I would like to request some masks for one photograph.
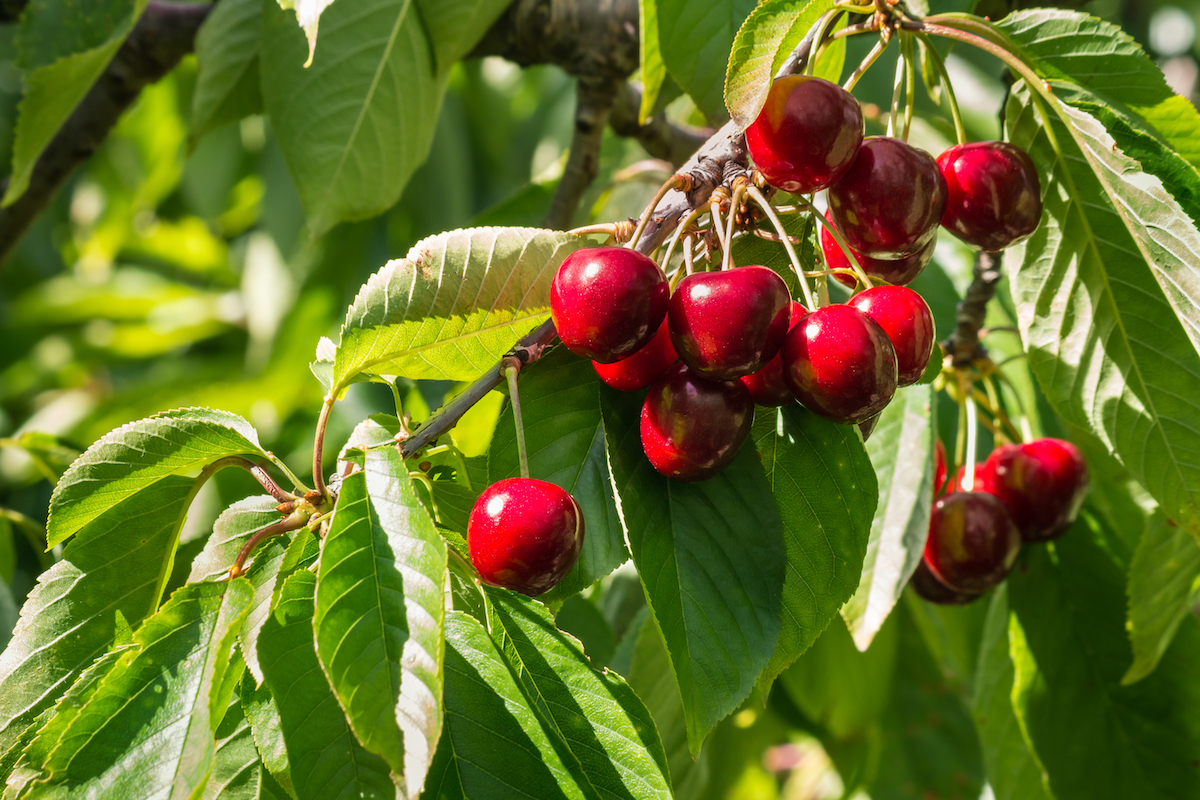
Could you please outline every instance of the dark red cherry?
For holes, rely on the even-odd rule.
[[[1079,450],[1071,442],[1055,439],[1040,439],[1026,444],[1001,446],[994,451],[986,463],[992,474],[989,490],[1004,501],[1025,542],[1047,541],[1062,535],[1073,522],[1085,497],[1089,481],[1087,466]]]
[[[861,423],[878,414],[892,398],[896,389],[897,370],[895,350],[883,329],[872,319],[857,309],[846,305],[829,305],[810,313],[787,333],[782,351],[785,382],[797,399],[814,413],[841,423]]]
[[[641,253],[622,247],[598,247],[574,251],[561,264],[551,285],[551,312],[560,339],[573,353],[603,363],[612,363],[633,354],[645,345],[658,329],[665,316],[670,293],[669,285],[662,271],[654,261]]]
[[[770,88],[766,102],[758,117],[745,131],[747,146],[756,166],[771,185],[790,193],[805,194],[825,188],[839,179],[849,168],[863,139],[864,124],[861,109],[856,99],[838,85],[820,78],[793,75],[776,79]]]
[[[864,140],[851,167],[842,179],[828,189],[828,199],[833,219],[852,248],[872,258],[898,259],[921,251],[936,234],[946,203],[946,186],[933,156],[898,139],[887,137],[869,137]]]
[[[878,259],[870,258],[856,251],[860,264],[869,277],[897,286],[907,285],[919,275],[931,260],[936,246],[936,234],[929,241],[921,251],[899,259]],[[827,269],[852,269],[851,263],[826,226],[821,226],[820,242]],[[853,288],[858,282],[849,274],[835,273],[833,277],[844,285]],[[825,216],[828,221],[832,219],[828,209]]]
[[[757,371],[778,353],[788,328],[790,297],[786,284],[778,274],[763,266],[746,266],[717,272],[691,274],[682,280],[670,298],[667,317],[673,344],[681,360],[699,376],[712,380],[731,380]]]
[[[648,343],[635,353],[619,361],[608,364],[593,362],[594,369],[605,384],[621,391],[635,391],[645,388],[677,361],[678,357],[671,340],[669,329],[665,318],[657,333]]]
[[[994,495],[983,492],[953,492],[935,501],[924,556],[925,562],[935,577],[952,590],[965,593],[981,593],[995,586],[1007,576],[1019,552],[1021,538],[1003,503]]]
[[[756,404],[769,407],[781,407],[795,402],[795,398],[785,384],[783,377],[782,356],[778,353],[760,369],[750,375],[742,376],[739,380],[747,389]],[[793,327],[808,313],[802,304],[792,301],[790,307],[789,330]]]
[[[643,407],[640,427],[643,449],[651,463],[660,473],[679,480],[698,481],[713,477],[732,461],[749,434],[753,418],[753,402],[747,390],[737,381],[712,382],[697,376],[683,364],[677,364],[660,377],[651,387]]]
[[[941,440],[938,438],[935,442],[934,473],[933,495],[935,499],[941,492],[945,485],[947,474],[947,456],[945,448]]]
[[[979,598],[981,594],[964,593],[952,589],[937,579],[922,558],[910,580],[910,585],[919,596],[929,602],[941,605],[965,605]]]
[[[469,516],[467,541],[470,559],[484,582],[533,596],[541,594],[556,586],[570,571],[578,559],[584,536],[584,521],[581,507],[567,491],[552,483],[528,478],[509,478],[491,485],[480,495]]]
[[[902,286],[876,286],[856,294],[848,303],[876,321],[889,337],[895,349],[898,373],[897,386],[914,385],[924,374],[936,343],[932,314],[926,302],[917,292]]]
[[[987,251],[1001,250],[1028,237],[1038,226],[1042,209],[1040,180],[1032,160],[1024,150],[1007,142],[989,141],[955,145],[938,156],[937,165],[946,183],[948,200],[940,222],[942,226],[963,241]]]

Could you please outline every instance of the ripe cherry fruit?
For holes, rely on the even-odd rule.
[[[747,389],[757,405],[771,407],[781,407],[795,402],[795,398],[784,382],[783,375],[782,354],[777,354],[760,369],[750,375],[742,376],[739,380]],[[802,304],[792,301],[790,307],[789,330],[793,327],[808,313]]]
[[[1006,142],[989,141],[955,145],[938,156],[937,165],[946,183],[948,200],[940,222],[942,226],[963,241],[987,251],[1001,250],[1030,236],[1039,224],[1042,207],[1040,181],[1032,160],[1024,150]]]
[[[612,363],[635,353],[653,337],[665,316],[670,293],[669,285],[662,271],[654,261],[641,253],[623,247],[598,247],[574,251],[561,264],[551,285],[551,312],[560,339],[572,352],[601,363]]]
[[[935,577],[952,590],[969,594],[982,593],[1001,582],[1011,569],[1021,546],[1021,536],[1003,504],[996,496],[983,492],[953,492],[935,501],[924,556],[925,562]]]
[[[915,384],[924,375],[936,342],[932,314],[926,302],[917,292],[902,286],[876,286],[856,294],[847,303],[880,324],[895,348],[898,374],[897,381],[898,387]]]
[[[498,482],[485,489],[476,502],[468,519],[468,548],[471,561],[484,582],[532,596],[542,594],[557,585],[570,571],[578,559],[584,535],[584,521],[581,508],[569,493],[555,484],[528,478],[510,478]]]
[[[898,259],[873,259],[855,251],[861,266],[868,276],[898,286],[906,285],[916,278],[931,260],[935,249],[937,240],[936,235],[931,237],[923,249],[914,254]],[[829,230],[827,226],[821,226],[820,242],[827,270],[852,270],[852,264]],[[836,272],[832,277],[848,287],[854,287],[858,281],[850,275]],[[828,209],[825,214],[826,220],[832,222],[831,213]]]
[[[860,106],[854,97],[836,84],[817,77],[787,76],[774,80],[762,111],[745,132],[747,146],[756,166],[771,185],[788,192],[805,194],[820,190],[839,180],[850,166],[863,139],[864,124]]]
[[[594,369],[605,384],[621,391],[635,391],[645,388],[677,361],[678,357],[671,340],[669,329],[665,318],[657,333],[648,343],[635,353],[619,361],[608,364],[593,362]]]
[[[1042,439],[1018,445],[1008,445],[995,449],[984,466],[991,473],[988,490],[1002,500],[1008,509],[1025,542],[1047,541],[1062,535],[1072,524],[1086,495],[1089,479],[1087,466],[1080,452],[1071,442],[1055,439]]]
[[[965,605],[979,598],[981,594],[959,592],[945,585],[933,574],[923,557],[910,579],[910,584],[918,596],[929,602],[941,605]]]
[[[737,381],[713,382],[697,376],[685,364],[677,364],[660,377],[651,387],[643,406],[640,427],[643,450],[656,470],[669,477],[686,481],[700,481],[714,476],[732,461],[749,434],[753,418],[753,402],[746,388]]]

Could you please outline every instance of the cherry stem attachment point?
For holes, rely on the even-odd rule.
[[[530,476],[527,453],[517,379],[522,365],[519,359],[512,357],[507,357],[501,361],[502,367],[510,392],[510,400],[513,410],[516,433],[516,438],[521,477],[528,479]]]
[[[758,188],[751,185],[746,190],[748,194],[761,208],[778,232],[787,253],[803,294],[806,308],[810,311],[815,311],[817,307],[816,302],[800,261],[783,225],[770,203]]]

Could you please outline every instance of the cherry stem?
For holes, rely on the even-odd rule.
[[[661,185],[643,213],[629,241],[631,247],[635,247],[658,205],[669,191],[682,187],[690,181],[683,175],[676,173]]]
[[[914,112],[915,98],[915,56],[912,35],[902,32],[900,36],[900,41],[902,57],[905,67],[905,89],[906,93],[903,132],[901,138],[907,143],[909,135]]]
[[[805,201],[814,219],[830,233],[849,261],[855,276],[864,288],[873,288],[873,283],[865,271],[856,253],[847,243],[838,228],[816,210],[815,206]]]
[[[670,260],[673,254],[675,248],[681,237],[683,237],[688,228],[704,211],[704,207],[702,206],[690,212],[690,213],[676,229],[669,242],[667,247],[666,254],[661,263],[664,272],[669,268]]]
[[[710,202],[710,214],[712,218],[712,226],[723,252],[729,250],[724,237],[724,230],[725,226],[722,218],[720,208],[721,204],[719,195],[714,191],[714,197]]]
[[[890,40],[890,30],[885,29],[886,32],[882,33],[880,39],[855,70],[843,84],[843,89],[847,91],[851,91],[863,75],[885,50]]]
[[[314,490],[318,492],[323,501],[329,499],[329,494],[323,474],[323,447],[326,430],[335,400],[334,396],[330,394],[325,397],[322,406],[318,419],[314,438],[313,467]]]
[[[950,78],[943,59],[941,55],[925,33],[921,32],[916,34],[924,46],[925,50],[939,75],[946,96],[954,126],[957,144],[965,144],[967,140],[965,128]]]
[[[901,39],[894,78],[893,93],[885,136],[896,137],[898,128],[897,123],[900,116],[900,106],[906,71],[906,62],[903,38]]]
[[[798,280],[803,295],[806,308],[813,312],[818,307],[808,282],[804,275],[804,270],[789,237],[778,216],[769,202],[757,187],[750,185],[747,189],[747,193],[761,208],[775,227],[780,236]]]
[[[814,75],[815,67],[824,51],[825,44],[829,38],[829,28],[844,14],[844,10],[835,8],[825,12],[818,21],[814,29],[814,36],[812,42],[811,55],[807,60],[803,73],[805,75]]]
[[[684,238],[683,252],[684,270],[685,275],[692,275],[694,268],[693,237],[689,235]]]
[[[745,190],[744,185],[739,184],[734,190],[731,199],[730,211],[728,217],[724,241],[725,245],[722,255],[721,270],[729,269],[731,264],[731,258],[732,244],[738,207],[742,200]]]
[[[994,382],[991,378],[985,375],[982,380],[985,390],[988,410],[1000,423],[1005,429],[1004,435],[1015,442],[1021,442],[1023,438],[1012,422],[1004,407]],[[982,401],[983,397],[977,398]]]
[[[577,227],[566,232],[570,235],[579,236],[597,234],[601,234],[614,237],[615,239],[618,228],[618,223],[613,223],[601,223]]]
[[[234,564],[229,569],[230,580],[238,578],[242,575],[245,562],[257,546],[263,541],[274,536],[297,530],[305,526],[308,520],[301,514],[293,514],[286,519],[268,526],[253,534],[239,552]]]
[[[514,357],[507,357],[502,362],[502,367],[510,392],[510,400],[513,410],[516,433],[516,439],[521,476],[527,480],[530,476],[520,400],[517,379],[522,366],[520,360]]]
[[[287,491],[278,486],[262,467],[243,457],[231,457],[226,459],[222,459],[223,465],[231,465],[240,466],[248,471],[270,495],[280,502],[286,502],[300,499],[300,496]]]
[[[961,487],[964,491],[969,492],[974,491],[975,465],[978,433],[977,428],[977,408],[971,392],[967,392],[965,400],[966,416],[966,449],[964,461],[965,472]]]

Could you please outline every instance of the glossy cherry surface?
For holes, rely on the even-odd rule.
[[[1042,208],[1040,180],[1032,160],[1024,150],[1006,142],[989,141],[954,145],[938,156],[937,165],[947,185],[947,203],[940,224],[964,242],[988,251],[1001,250],[1030,236],[1039,224]]]
[[[742,376],[739,380],[747,389],[756,404],[769,407],[781,407],[795,402],[795,398],[784,382],[782,360],[781,354],[777,354],[760,369],[750,375]],[[793,301],[790,305],[789,330],[797,324],[808,313],[803,305]]]
[[[642,410],[640,432],[644,451],[653,466],[662,474],[679,480],[698,481],[713,477],[732,461],[749,434],[753,418],[753,402],[747,390],[737,381],[712,382],[697,376],[683,364],[677,364],[652,384]]]
[[[775,80],[769,91],[766,103],[756,120],[746,130],[745,135],[748,148],[756,166],[771,185],[792,193],[810,193],[826,187],[838,180],[849,168],[863,139],[864,125],[861,109],[856,99],[838,85],[817,77],[787,76]]]
[[[746,266],[717,272],[695,273],[684,278],[670,297],[667,318],[673,343],[681,360],[699,376],[712,380],[731,380],[757,371],[777,354],[788,329],[790,298],[786,283],[773,270],[760,266]]]
[[[915,279],[932,259],[937,240],[935,234],[921,250],[914,254],[898,259],[875,259],[855,251],[861,265],[869,277],[897,286],[903,286]],[[852,269],[851,263],[826,226],[821,226],[820,241],[827,269]],[[850,288],[858,284],[855,278],[847,274],[835,273],[833,278]],[[832,221],[831,212],[827,209],[825,216],[827,220]]]
[[[552,483],[529,478],[512,478],[499,481],[485,489],[476,502],[469,516],[467,542],[471,560],[484,582],[533,596],[544,593],[559,583],[570,571],[578,559],[584,536],[584,521],[581,507],[567,491]]]
[[[979,598],[982,594],[960,592],[950,588],[936,578],[922,558],[910,580],[910,584],[919,597],[927,601],[941,605],[965,605]]]
[[[990,463],[986,461],[975,465],[972,491],[979,492],[985,492],[994,494],[992,487],[992,469]],[[944,494],[963,491],[966,472],[966,465],[959,467],[957,473],[949,479],[945,486]]]
[[[598,247],[578,250],[569,255],[560,266],[551,285],[551,312],[560,339],[572,352],[602,363],[611,363],[631,355],[644,346],[657,331],[665,316],[670,293],[668,282],[658,265],[650,258],[630,249],[618,247]]]
[[[814,413],[841,423],[861,423],[878,414],[893,397],[896,389],[897,371],[895,350],[883,329],[869,317],[857,309],[846,305],[829,305],[810,313],[787,334],[782,351],[784,381],[797,399]]]
[[[935,501],[924,556],[925,562],[935,577],[952,590],[965,593],[981,593],[996,585],[1006,577],[1017,557],[1021,543],[1020,535],[1003,503],[996,496],[983,492],[953,492]]]
[[[657,333],[648,343],[635,353],[619,361],[608,364],[593,361],[593,367],[603,382],[613,388],[623,391],[635,391],[647,387],[668,368],[679,359],[672,343],[667,323],[664,319]]]
[[[867,137],[863,142],[851,167],[842,179],[828,189],[828,196],[832,217],[852,248],[873,258],[896,259],[920,252],[936,234],[946,203],[946,186],[933,156],[898,139],[887,137]]]
[[[1050,540],[1063,534],[1074,520],[1087,492],[1089,476],[1086,464],[1079,450],[1071,442],[1046,438],[1018,445],[1007,445],[996,449],[986,463],[992,474],[989,490],[1005,503],[1025,542]]]
[[[847,303],[880,324],[895,348],[898,374],[897,386],[907,386],[915,383],[923,376],[935,347],[936,341],[932,314],[926,302],[917,292],[902,286],[876,286],[856,294]]]

